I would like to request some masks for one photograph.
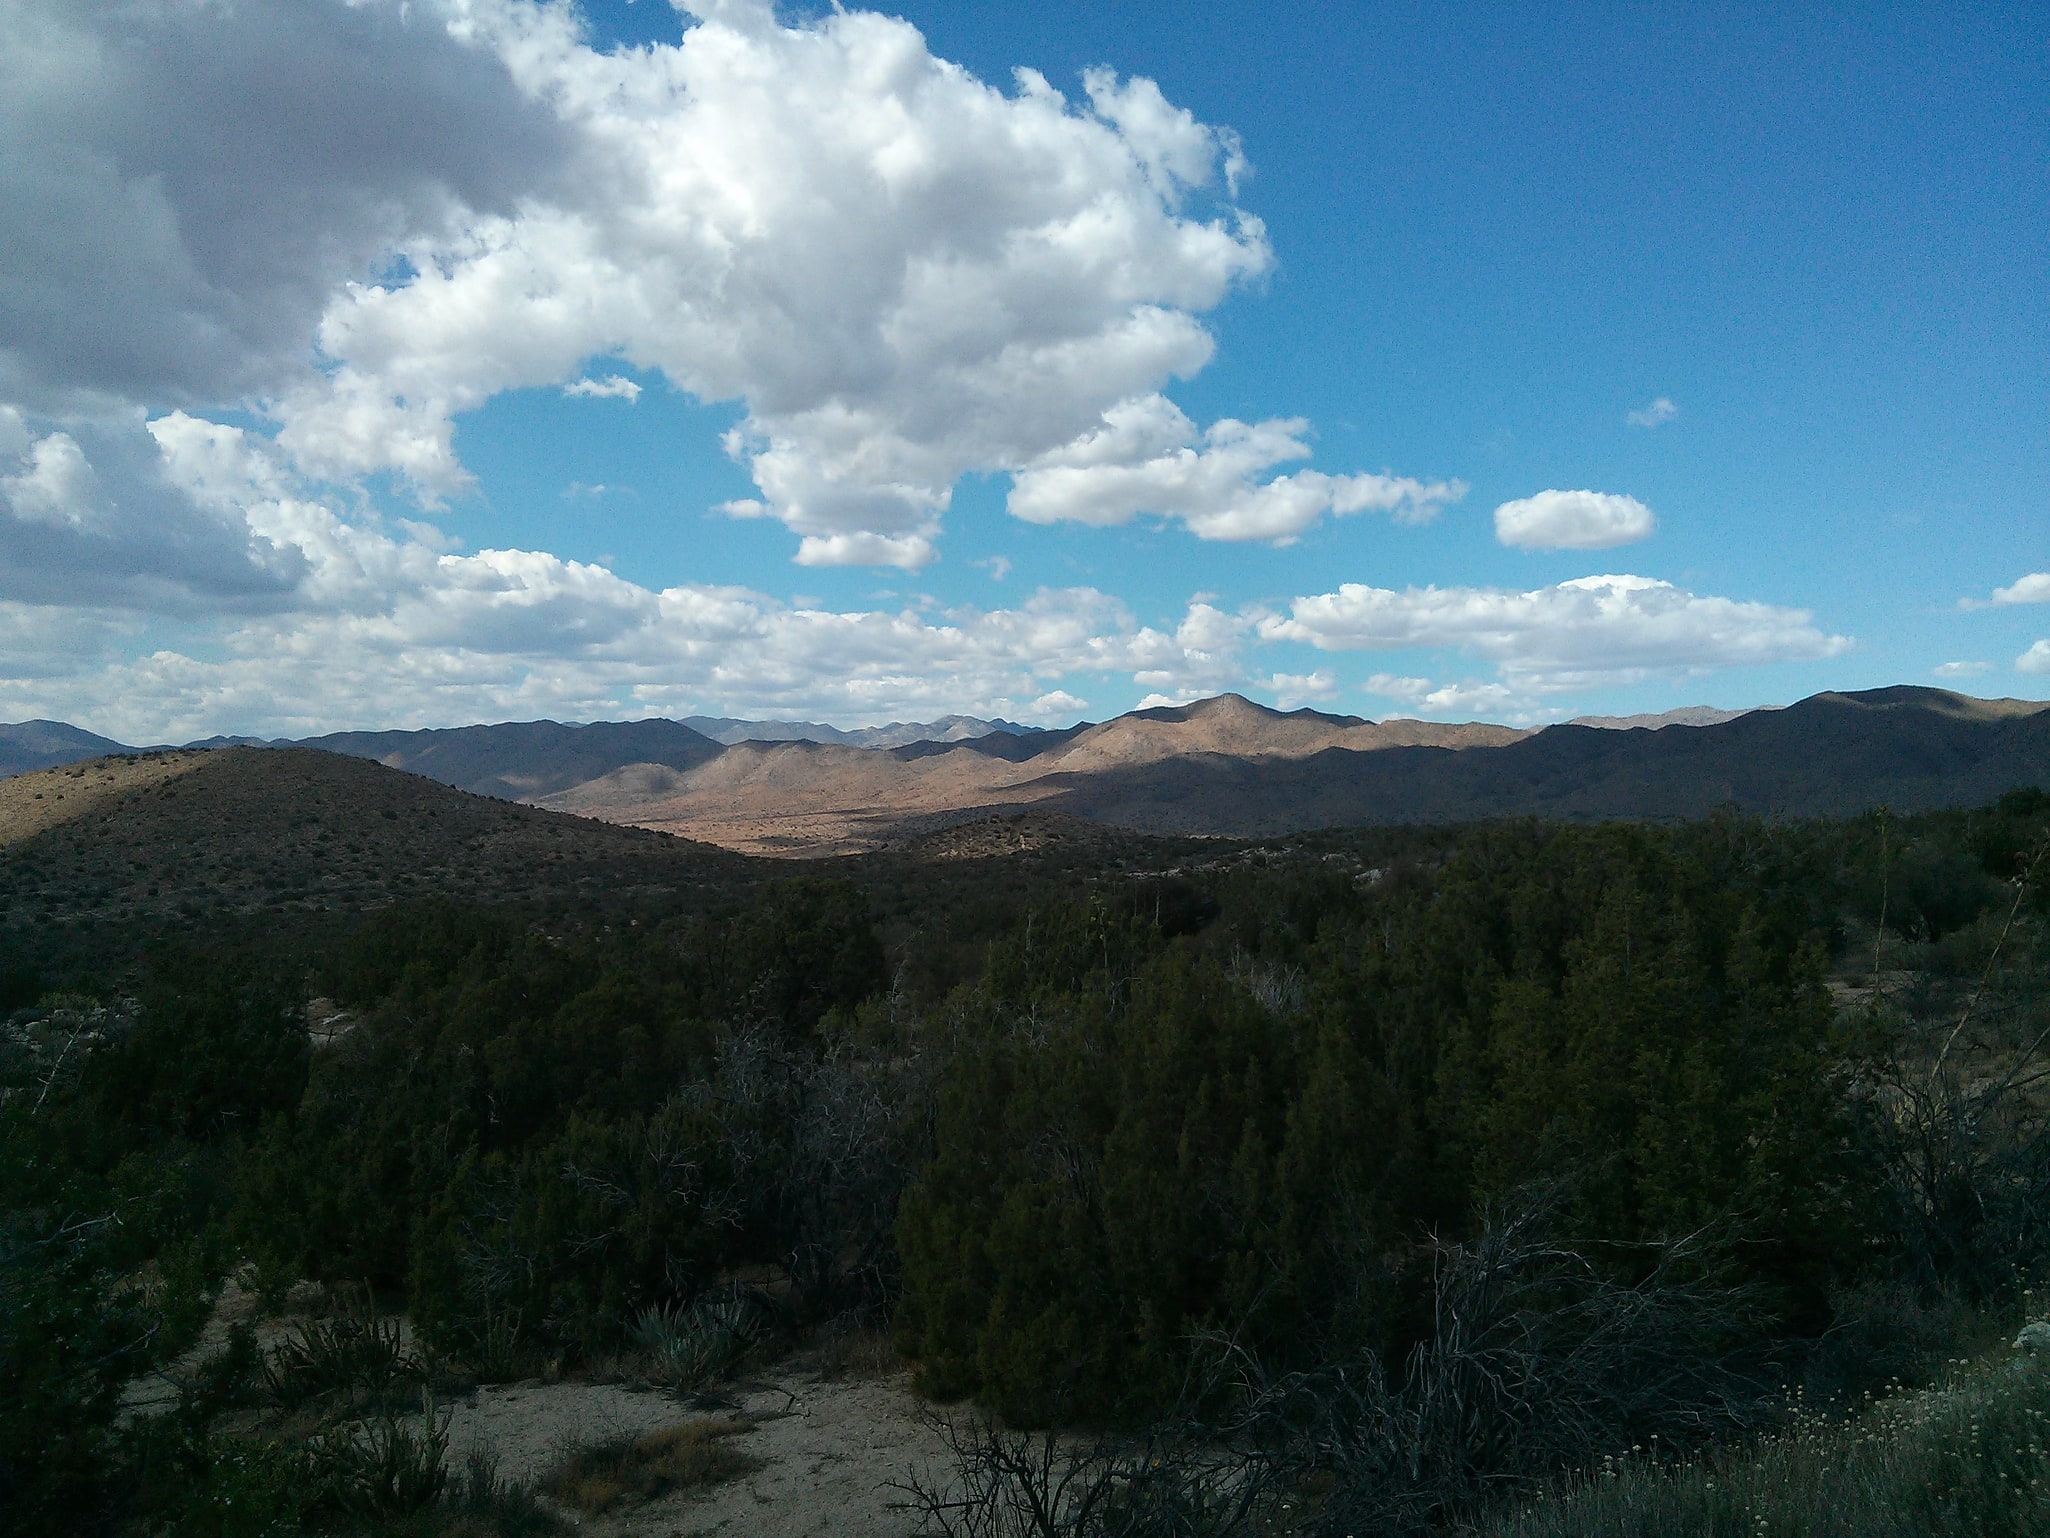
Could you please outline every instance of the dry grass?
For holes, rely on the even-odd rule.
[[[763,1461],[732,1440],[755,1430],[757,1422],[747,1419],[701,1419],[580,1449],[568,1455],[546,1476],[545,1492],[588,1516],[600,1515],[629,1500],[651,1500],[674,1491],[703,1488],[727,1482],[763,1467]]]
[[[823,1381],[865,1381],[888,1377],[908,1367],[896,1351],[893,1338],[887,1330],[861,1330],[836,1334],[822,1343],[816,1352],[816,1371]]]

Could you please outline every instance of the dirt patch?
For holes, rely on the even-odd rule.
[[[908,1373],[878,1379],[829,1381],[807,1376],[792,1377],[738,1396],[740,1414],[759,1421],[746,1446],[761,1466],[730,1483],[707,1490],[676,1495],[623,1515],[606,1531],[635,1538],[697,1538],[701,1535],[804,1534],[827,1538],[908,1538],[916,1526],[910,1515],[891,1508],[898,1495],[888,1486],[911,1471],[938,1467],[945,1449],[926,1419],[924,1405],[911,1393]]]
[[[626,1538],[695,1538],[700,1535],[806,1534],[829,1538],[908,1538],[914,1525],[909,1515],[892,1509],[890,1481],[938,1466],[945,1448],[925,1420],[925,1407],[911,1392],[908,1372],[867,1379],[827,1378],[801,1368],[730,1387],[715,1410],[693,1410],[663,1392],[617,1385],[533,1382],[484,1388],[448,1407],[450,1460],[459,1464],[473,1447],[494,1453],[505,1476],[544,1488],[550,1476],[588,1449],[690,1439],[690,1427],[751,1426],[728,1442],[750,1467],[733,1469],[723,1481],[615,1502],[602,1514],[585,1518],[580,1530]]]
[[[460,1470],[473,1449],[493,1455],[501,1476],[540,1490],[593,1450],[639,1448],[654,1468],[621,1480],[617,1499],[590,1502],[603,1510],[582,1516],[571,1498],[558,1503],[581,1531],[621,1538],[698,1538],[702,1535],[818,1534],[818,1538],[909,1538],[916,1525],[908,1514],[891,1509],[897,1494],[888,1486],[915,1470],[930,1477],[944,1468],[945,1447],[887,1343],[858,1337],[773,1365],[696,1405],[639,1384],[531,1380],[483,1387],[439,1402],[438,1413],[446,1418],[449,1465]],[[178,1380],[225,1343],[231,1323],[249,1321],[268,1353],[306,1316],[264,1317],[254,1295],[231,1282],[198,1344],[167,1372],[137,1379],[124,1397],[125,1415],[159,1413],[176,1403]]]

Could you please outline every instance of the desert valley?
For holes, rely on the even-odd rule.
[[[794,723],[542,723],[130,751],[47,722],[0,729],[15,772],[0,781],[0,1065],[13,1209],[8,1350],[42,1353],[0,1425],[57,1427],[64,1456],[24,1489],[51,1512],[111,1500],[169,1531],[955,1534],[1239,1533],[1288,1519],[1563,1533],[1489,1489],[1597,1493],[1574,1472],[1623,1435],[1668,1440],[1683,1461],[1644,1467],[1635,1500],[1754,1503],[1787,1481],[1829,1481],[1852,1532],[1892,1532],[1903,1480],[1979,1478],[1945,1442],[1969,1417],[2032,1426],[2034,1385],[1957,1359],[2008,1322],[2040,1248],[2050,1157],[2039,1092],[2050,836],[2050,707],[1898,688],[1739,714],[1519,730],[1273,712],[1234,695],[1044,734],[962,720],[870,745],[799,738]],[[1492,1441],[1428,1419],[1431,1395],[1471,1396],[1511,1359],[1533,1378],[1482,1416]],[[1885,1438],[1801,1406],[1880,1392]],[[1090,1526],[1102,1501],[1137,1501],[1129,1528]],[[1356,1385],[1352,1373],[1406,1355],[1404,1376]],[[255,1526],[205,1527],[237,1501]]]
[[[2050,0],[1995,6],[1263,6],[1240,1],[0,0],[0,1538],[2043,1538],[2050,1533],[2050,527]]]

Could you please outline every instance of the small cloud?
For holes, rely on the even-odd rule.
[[[1429,694],[1433,686],[1429,679],[1420,677],[1406,677],[1383,673],[1375,673],[1362,685],[1365,692],[1405,702],[1419,702]]]
[[[1267,687],[1274,695],[1278,708],[1290,711],[1306,704],[1331,700],[1337,691],[1334,676],[1327,670],[1319,670],[1311,673],[1300,675],[1277,672],[1268,680]]]
[[[1671,399],[1661,396],[1642,408],[1628,412],[1627,419],[1628,425],[1648,429],[1655,428],[1677,417],[1679,413],[1677,406]]]
[[[396,520],[397,527],[416,543],[442,554],[452,553],[461,549],[463,542],[430,523],[401,518]]]
[[[1000,582],[1004,581],[1012,569],[1013,563],[1009,558],[1001,555],[996,555],[985,559],[971,562],[972,566],[987,570],[993,580]]]
[[[1088,707],[1086,701],[1064,690],[1057,689],[1041,695],[1030,702],[1023,713],[1030,719],[1045,720],[1078,715]]]
[[[1179,520],[1203,540],[1292,543],[1322,518],[1383,511],[1399,524],[1426,524],[1469,489],[1461,480],[1427,482],[1385,474],[1331,475],[1307,468],[1263,479],[1278,466],[1310,458],[1309,425],[1304,419],[1272,419],[1254,423],[1225,418],[1201,430],[1178,406],[1159,394],[1122,401],[1104,412],[1098,426],[1069,443],[1041,454],[1015,473],[1006,506],[1013,516],[1032,523],[1077,522],[1096,527],[1123,526],[1146,514]]]
[[[1994,590],[1990,602],[1995,605],[2010,605],[2050,603],[2050,572],[2038,572],[2025,575],[2009,586]]]
[[[895,535],[858,531],[829,534],[808,534],[803,537],[794,561],[801,566],[837,566],[841,565],[894,566],[907,571],[914,570],[937,559],[937,552],[930,539],[921,534]],[[729,509],[737,512],[741,504],[727,504]],[[739,516],[761,516],[752,511]]]
[[[1363,685],[1366,692],[1395,700],[1427,714],[1470,713],[1478,711],[1500,712],[1518,706],[1521,702],[1515,691],[1505,685],[1468,680],[1434,687],[1429,679],[1375,673]]]
[[[2050,639],[2037,640],[2026,652],[2017,657],[2014,664],[2016,671],[2026,674],[2037,675],[2050,674]]]
[[[596,499],[612,493],[617,489],[606,483],[592,483],[572,482],[564,489],[563,496],[570,500]]]
[[[1932,674],[1940,678],[1958,680],[1973,678],[1983,675],[1991,670],[1991,664],[1983,661],[1965,660],[1947,662],[1932,669]]]
[[[1503,503],[1495,512],[1496,533],[1501,544],[1528,549],[1604,549],[1642,540],[1654,534],[1658,523],[1651,509],[1633,497],[1582,490],[1546,490],[1528,498]]]
[[[621,375],[610,375],[601,380],[585,378],[563,387],[563,393],[567,396],[599,399],[608,398],[624,399],[630,404],[636,402],[642,391],[642,385]]]

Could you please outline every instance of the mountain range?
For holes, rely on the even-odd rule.
[[[2050,705],[1903,686],[1856,693],[1825,693],[1780,709],[1728,712],[1699,707],[1649,717],[1597,718],[1534,730],[1272,710],[1233,694],[1049,731],[966,717],[848,731],[800,722],[749,722],[709,717],[573,725],[544,721],[431,730],[336,733],[293,745],[375,762],[474,793],[762,854],[825,854],[875,848],[974,816],[1029,808],[1153,834],[1258,836],[1337,825],[1535,815],[1584,819],[1697,817],[1724,805],[1790,815],[1840,814],[1883,803],[1905,810],[1982,802],[2018,785],[2050,784]],[[134,751],[59,722],[0,726],[0,775]]]

